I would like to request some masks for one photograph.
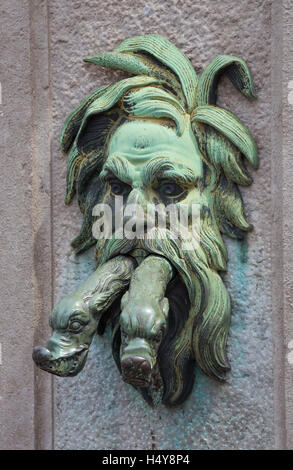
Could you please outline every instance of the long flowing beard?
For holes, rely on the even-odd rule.
[[[209,211],[201,211],[200,242],[197,238],[189,239],[188,245],[184,239],[168,230],[155,227],[151,237],[147,236],[141,239],[115,239],[115,235],[108,239],[99,240],[97,244],[97,257],[98,263],[102,263],[119,254],[129,254],[135,249],[142,249],[148,254],[156,254],[164,257],[171,263],[178,273],[177,280],[167,290],[166,294],[170,302],[170,311],[167,331],[158,353],[158,363],[164,386],[163,401],[166,405],[173,406],[182,403],[190,393],[194,380],[195,361],[206,374],[219,380],[224,380],[226,372],[229,368],[226,352],[226,345],[230,322],[230,301],[228,293],[217,270],[225,264],[226,254],[222,239],[213,222]]]

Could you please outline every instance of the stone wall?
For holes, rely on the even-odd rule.
[[[3,139],[1,185],[3,210],[1,283],[2,305],[0,340],[2,347],[2,363],[0,367],[0,420],[3,424],[0,448],[117,449],[252,449],[293,448],[293,421],[292,368],[287,348],[293,337],[292,310],[292,257],[290,253],[293,172],[290,158],[292,151],[290,130],[292,106],[288,100],[288,83],[293,80],[292,31],[293,10],[289,0],[199,1],[134,1],[34,1],[4,0],[1,13],[4,68],[1,72]],[[68,113],[98,86],[112,81],[123,75],[83,63],[81,58],[114,48],[126,37],[145,33],[162,33],[188,56],[199,73],[215,55],[224,53],[241,57],[248,63],[254,76],[258,100],[252,103],[248,102],[224,79],[220,83],[219,104],[233,111],[250,129],[257,141],[260,157],[260,168],[254,175],[254,184],[242,192],[248,218],[255,228],[242,243],[227,240],[229,265],[225,281],[232,298],[233,312],[229,343],[229,355],[232,369],[226,384],[218,384],[198,371],[193,393],[183,405],[173,410],[162,407],[150,409],[134,389],[122,382],[111,355],[109,332],[94,341],[85,369],[75,378],[53,378],[34,368],[31,358],[32,345],[44,343],[49,333],[48,316],[52,304],[76,287],[94,268],[92,252],[76,257],[68,243],[78,232],[82,218],[75,202],[69,208],[64,205],[65,179],[65,158],[57,147],[60,129]]]

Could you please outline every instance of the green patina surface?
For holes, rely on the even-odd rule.
[[[89,345],[95,331],[102,333],[107,323],[112,325],[112,349],[114,358],[124,380],[139,389],[146,400],[152,403],[159,387],[165,405],[177,405],[184,401],[192,389],[195,365],[209,376],[223,381],[229,368],[226,352],[231,310],[229,296],[220,274],[227,266],[227,254],[222,235],[241,240],[252,227],[246,220],[243,202],[238,185],[248,186],[253,181],[246,168],[245,160],[255,169],[258,165],[256,144],[248,129],[234,114],[217,106],[217,88],[220,77],[226,74],[237,90],[250,100],[255,97],[252,77],[246,62],[234,56],[221,55],[212,60],[199,78],[188,58],[161,35],[144,35],[125,40],[116,49],[84,60],[102,66],[125,71],[134,76],[100,88],[92,93],[66,120],[60,137],[61,149],[69,153],[67,163],[67,191],[65,200],[68,205],[76,193],[84,219],[80,233],[72,243],[79,253],[95,245],[99,275],[93,278],[98,293],[103,285],[103,276],[108,276],[111,287],[103,292],[103,302],[85,307],[89,334],[86,342],[78,328],[70,332],[72,301],[84,302],[82,290],[78,290],[56,306],[51,315],[51,322],[54,332],[45,352],[39,348],[33,354],[37,364],[50,372],[66,375],[79,371],[81,344]],[[188,229],[192,235],[188,248],[181,236],[175,237],[169,224],[164,232],[155,227],[151,236],[118,239],[114,237],[95,239],[92,230],[97,218],[92,209],[99,203],[113,207],[116,196],[123,197],[123,210],[138,202],[145,212],[147,204],[167,206],[172,202],[178,208],[188,206]],[[196,204],[200,206],[200,239],[195,239],[191,207]],[[247,242],[240,243],[240,257],[243,267],[247,261]],[[64,359],[65,343],[70,345],[70,363]],[[138,216],[133,226],[142,225]],[[129,284],[129,291],[122,297]],[[60,331],[60,320],[64,332]]]

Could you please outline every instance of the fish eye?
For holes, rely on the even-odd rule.
[[[109,181],[110,188],[111,190],[111,194],[115,196],[121,196],[125,195],[129,193],[131,188],[130,187],[129,185],[123,182],[118,179],[113,179]]]
[[[68,330],[75,333],[78,332],[83,328],[84,324],[78,320],[74,319],[74,320],[70,322]]]
[[[160,194],[160,195],[168,198],[172,198],[180,196],[184,191],[184,189],[178,184],[172,181],[166,180],[165,180],[160,183],[158,188],[157,190]]]

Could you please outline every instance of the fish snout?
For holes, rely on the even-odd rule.
[[[36,364],[36,365],[40,367],[43,364],[51,360],[51,352],[46,348],[41,346],[37,346],[35,347],[34,347],[32,356],[34,361]]]
[[[136,387],[146,387],[149,385],[151,377],[152,369],[151,365],[149,361],[143,357],[137,356],[128,356],[121,361],[122,377],[123,381]]]

